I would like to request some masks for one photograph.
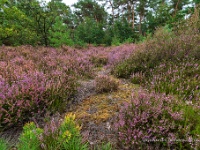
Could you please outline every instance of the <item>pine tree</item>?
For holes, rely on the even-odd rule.
[[[70,37],[70,33],[68,29],[67,28],[66,24],[64,24],[62,20],[58,17],[57,16],[56,21],[53,25],[51,30],[49,31],[50,35],[49,37],[50,43],[51,46],[55,47],[59,47],[63,45],[65,45],[72,46],[73,44],[73,42]]]

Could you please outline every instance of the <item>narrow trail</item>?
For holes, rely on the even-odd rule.
[[[96,71],[96,76],[101,75],[107,75],[115,80],[119,83],[119,89],[114,92],[104,93],[100,94],[95,92],[95,80],[93,79],[86,81],[81,81],[80,86],[78,92],[75,96],[75,104],[71,105],[67,113],[74,113],[78,122],[82,125],[82,129],[81,133],[85,142],[86,140],[90,145],[90,149],[95,149],[96,146],[100,144],[110,142],[116,149],[117,141],[116,135],[113,129],[113,124],[115,120],[115,116],[117,115],[117,112],[122,104],[127,101],[130,101],[132,92],[139,90],[139,86],[133,84],[125,80],[115,78],[110,74],[110,70],[102,68],[100,71]]]

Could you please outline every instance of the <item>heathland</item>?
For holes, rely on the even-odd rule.
[[[119,39],[123,37],[123,33],[118,36],[110,35],[111,39],[110,44],[92,42],[85,40],[78,44],[74,41],[69,40],[69,33],[60,34],[64,30],[60,29],[59,35],[56,29],[64,24],[58,20],[49,34],[53,36],[45,41],[45,37],[40,36],[39,32],[44,33],[39,30],[32,36],[25,27],[21,35],[14,26],[9,26],[3,30],[5,23],[0,25],[0,31],[5,34],[0,34],[2,46],[0,48],[0,150],[73,150],[85,150],[89,149],[94,150],[120,150],[125,149],[129,150],[140,149],[200,149],[200,36],[199,31],[200,27],[199,14],[199,10],[197,6],[190,16],[175,23],[159,27],[145,36],[139,38],[133,42],[134,37],[128,37],[125,41]],[[7,9],[11,8],[9,5],[4,2],[0,14],[8,13],[5,19],[9,20],[8,16],[12,16]],[[18,17],[24,17],[17,7],[12,9]],[[17,38],[18,36],[27,37],[24,41]],[[35,44],[31,45],[26,41],[34,40]],[[180,13],[177,2],[177,9],[174,13]],[[33,39],[36,35],[42,39]],[[79,31],[83,31],[84,27],[82,25]],[[120,23],[114,25],[120,28]],[[65,38],[60,39],[64,34]],[[44,42],[39,44],[38,41]],[[107,39],[105,35],[103,39]],[[54,27],[56,32],[53,32]]]

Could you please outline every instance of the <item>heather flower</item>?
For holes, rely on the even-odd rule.
[[[117,118],[117,121],[114,126],[118,133],[118,139],[122,146],[126,149],[132,149],[136,148],[147,147],[150,145],[154,146],[155,142],[161,147],[170,147],[179,145],[174,139],[186,138],[189,131],[185,130],[185,131],[181,128],[184,117],[180,107],[182,104],[173,98],[165,95],[159,94],[153,93],[155,92],[149,93],[146,91],[140,90],[138,94],[133,93],[131,102],[127,107],[127,103],[120,108],[119,114]],[[186,147],[191,147],[190,143],[186,143],[182,145]],[[161,140],[159,139],[170,139],[168,140]]]

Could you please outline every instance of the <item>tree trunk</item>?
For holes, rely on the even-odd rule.
[[[132,10],[132,27],[134,30],[135,26],[134,24],[135,20],[135,14],[134,9],[134,5],[133,3]]]
[[[142,34],[142,22],[143,16],[144,15],[140,14],[139,25],[139,32],[141,36]]]
[[[178,1],[175,8],[174,13],[174,15],[175,17],[178,10],[178,6],[180,2],[180,0],[178,0]]]
[[[45,46],[48,46],[48,42],[47,41],[48,37],[47,37],[46,24],[46,18],[44,16],[43,20],[44,18],[43,30],[44,34],[43,35]]]
[[[114,7],[111,1],[112,0],[109,0],[110,5],[112,10],[112,21],[114,21]]]

